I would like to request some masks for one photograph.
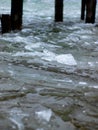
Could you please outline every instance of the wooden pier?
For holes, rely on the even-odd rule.
[[[22,22],[23,6],[23,0],[11,0],[11,13],[9,16],[8,14],[4,15],[1,16],[1,23],[2,33],[10,32],[12,30],[21,30],[22,28]],[[85,20],[85,23],[93,23],[91,24],[95,23],[96,9],[97,0],[81,0],[81,20]],[[56,22],[63,22],[63,14],[64,0],[55,0],[55,12],[54,12],[55,14],[54,17],[55,15],[54,20]]]

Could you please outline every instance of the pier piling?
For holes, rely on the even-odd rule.
[[[22,28],[22,21],[23,7],[23,0],[11,0],[11,29],[14,30],[21,30]]]
[[[84,20],[85,18],[85,13],[86,5],[86,1],[85,0],[81,0],[81,20]]]
[[[62,22],[63,20],[63,0],[55,0],[55,22]]]
[[[89,23],[93,23],[91,24],[95,23],[96,7],[97,1],[98,0],[86,0],[86,21],[84,22]]]
[[[1,19],[1,31],[2,35],[3,33],[7,33],[11,31],[11,18],[9,14],[2,14]]]
[[[22,28],[22,22],[23,6],[23,1],[25,0],[11,0],[11,15],[5,14],[4,14],[0,17],[1,21],[1,29],[2,33],[10,32],[12,30],[21,30]],[[97,0],[81,0],[81,20],[84,20],[84,18],[86,23],[93,23],[91,24],[95,23],[96,9]],[[64,0],[55,0],[55,22],[63,22],[63,14]],[[86,14],[86,18],[85,18],[85,14]]]

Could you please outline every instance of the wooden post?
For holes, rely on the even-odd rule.
[[[81,20],[84,20],[85,16],[86,3],[86,1],[85,0],[81,0]]]
[[[96,11],[97,0],[94,0],[94,1],[93,5],[94,3],[92,11],[93,12],[92,17],[92,23],[95,23]]]
[[[62,22],[63,20],[63,0],[55,0],[55,22]]]
[[[23,0],[11,0],[11,29],[14,30],[21,30],[22,28],[22,21],[23,7]]]
[[[96,7],[97,1],[98,0],[86,0],[86,23],[93,23],[91,24],[95,23]]]
[[[2,34],[5,33],[7,33],[11,31],[11,18],[9,14],[2,14],[1,19],[1,30]]]

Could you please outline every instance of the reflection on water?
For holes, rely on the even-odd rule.
[[[98,28],[94,25],[86,24],[79,20],[80,16],[80,0],[77,2],[74,0],[65,0],[66,4],[65,3],[64,19],[64,23],[53,23],[53,10],[54,12],[52,1],[45,0],[41,1],[34,0],[24,0],[24,13],[23,17],[24,21],[22,31],[14,33],[0,35],[0,127],[3,130],[55,130],[98,130]],[[10,3],[3,4],[7,0],[2,0],[1,4],[4,6],[0,10],[5,7]],[[8,10],[3,10],[4,12],[9,11],[9,8],[5,8]]]

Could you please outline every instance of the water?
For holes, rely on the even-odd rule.
[[[54,0],[24,0],[23,28],[22,31],[18,32],[0,35],[0,128],[3,130],[69,130],[98,130],[98,26],[97,28],[98,13],[96,17],[96,24],[86,24],[82,21],[80,21],[80,0],[65,0],[64,13],[64,23],[54,23]],[[0,8],[0,13],[10,13],[10,1],[6,0],[0,0],[1,7]]]

